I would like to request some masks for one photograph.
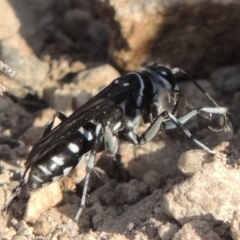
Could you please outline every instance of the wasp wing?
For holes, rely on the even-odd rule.
[[[119,103],[127,98],[134,96],[134,93],[140,88],[139,81],[134,81],[137,75],[130,74],[123,77],[121,77],[115,80],[108,86],[101,91],[95,96],[74,112],[65,120],[63,121],[46,135],[42,136],[42,137],[33,147],[27,156],[26,167],[28,167],[35,163],[43,157],[54,148],[58,145],[62,143],[67,142],[70,137],[75,134],[78,129],[85,124],[100,115],[105,111],[110,111]]]

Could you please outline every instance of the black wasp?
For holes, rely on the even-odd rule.
[[[78,220],[85,205],[90,174],[94,167],[95,163],[95,157],[97,152],[104,151],[114,158],[117,154],[120,141],[131,143],[136,145],[140,145],[151,140],[158,133],[160,129],[170,129],[177,128],[181,129],[184,135],[210,154],[214,154],[213,151],[193,137],[189,130],[185,128],[184,124],[195,115],[211,118],[214,113],[221,116],[224,120],[224,125],[222,129],[226,127],[227,121],[226,113],[228,109],[218,106],[210,96],[192,79],[193,83],[211,100],[215,107],[203,107],[193,109],[181,117],[175,116],[177,111],[181,92],[179,87],[176,83],[175,75],[179,72],[184,72],[177,68],[172,69],[154,62],[147,62],[142,65],[139,71],[129,73],[125,76],[117,78],[108,86],[68,117],[61,113],[57,113],[49,124],[40,140],[34,145],[27,158],[25,171],[19,185],[3,207],[7,207],[15,196],[18,195],[24,183],[28,188],[29,192],[41,187],[45,184],[57,180],[61,177],[68,174],[77,164],[87,157],[86,171],[87,170],[80,208],[75,219]],[[146,131],[139,135],[136,130],[142,121],[150,124]],[[56,127],[52,129],[56,115],[62,122]]]

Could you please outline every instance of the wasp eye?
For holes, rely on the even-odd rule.
[[[160,74],[164,76],[170,76],[172,74],[170,70],[167,68],[163,66],[157,66],[156,69],[156,71]]]
[[[175,85],[175,78],[171,71],[171,70],[166,67],[162,66],[157,66],[155,71],[161,76],[165,79],[174,87]]]

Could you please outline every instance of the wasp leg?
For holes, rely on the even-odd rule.
[[[46,136],[52,129],[53,125],[55,121],[56,116],[57,117],[62,121],[66,120],[67,118],[67,116],[60,112],[58,112],[54,114],[52,119],[48,124],[44,132],[43,133],[42,137]]]
[[[104,126],[103,127],[103,136],[105,148],[106,153],[111,156],[115,156],[118,150],[119,146],[118,140],[117,140],[116,136],[113,135],[111,130],[108,125]]]
[[[225,115],[227,113],[227,109],[223,107],[204,107],[200,108],[196,108],[187,113],[179,118],[178,117],[178,121],[182,124],[184,124],[193,117],[197,115],[200,115],[205,118],[211,118],[213,114]],[[170,119],[164,123],[164,129],[172,129],[177,127],[171,119]],[[206,114],[210,116],[205,116],[202,114]],[[223,128],[225,127],[224,125]]]
[[[181,129],[185,136],[192,141],[201,148],[207,152],[212,155],[215,155],[215,152],[211,150],[206,146],[195,138],[193,136],[187,128],[175,117],[170,113],[168,113],[169,117],[174,124],[180,129]]]
[[[75,220],[78,221],[80,216],[82,212],[85,207],[86,200],[88,187],[90,177],[91,173],[92,172],[95,165],[95,162],[96,154],[98,151],[100,141],[102,126],[102,124],[98,124],[96,127],[95,134],[96,139],[95,140],[91,150],[89,158],[87,163],[86,170],[87,173],[86,174],[85,180],[82,197],[80,207],[76,215]]]
[[[195,109],[186,114],[180,118],[178,119],[175,117],[170,113],[166,111],[162,112],[152,123],[144,133],[140,136],[139,136],[134,132],[127,129],[125,129],[121,131],[119,137],[124,141],[140,145],[144,144],[147,142],[152,140],[152,139],[158,132],[161,128],[168,129],[179,127],[177,128],[181,129],[185,136],[194,142],[194,143],[207,152],[213,155],[215,154],[215,152],[211,150],[206,146],[196,139],[193,136],[189,131],[183,124],[184,123],[194,116],[201,113],[201,111],[205,113],[210,113],[223,114],[227,111],[226,110],[225,108],[201,108],[199,109]]]
[[[132,129],[128,128],[124,128],[124,129],[118,132],[119,139],[125,142],[128,142],[137,145],[142,145],[149,141],[151,141],[155,135],[159,132],[159,130],[164,122],[168,120],[169,120],[168,113],[165,111],[164,111],[155,119],[144,133],[140,136]]]

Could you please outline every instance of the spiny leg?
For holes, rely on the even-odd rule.
[[[98,150],[100,138],[101,134],[102,124],[98,124],[96,127],[95,134],[95,141],[92,148],[87,164],[86,169],[87,173],[86,174],[84,186],[83,191],[80,208],[79,209],[75,217],[75,220],[78,221],[80,216],[82,212],[85,207],[87,194],[88,186],[91,173],[92,172],[95,165],[95,162],[96,154]]]
[[[189,131],[183,124],[184,123],[188,121],[189,119],[198,114],[200,114],[201,111],[207,113],[212,113],[223,114],[227,111],[226,110],[225,108],[202,108],[198,109],[195,109],[186,114],[180,118],[178,119],[175,117],[170,113],[166,111],[162,112],[153,122],[144,133],[140,136],[139,136],[134,132],[130,130],[126,129],[121,133],[120,138],[126,141],[137,144],[141,145],[147,143],[145,142],[151,141],[161,128],[168,129],[179,127],[177,128],[181,129],[185,136],[194,142],[194,143],[207,152],[213,155],[215,154],[215,152],[211,150],[206,146],[196,139],[193,136]],[[136,141],[137,138],[137,143]]]
[[[223,115],[226,114],[227,110],[226,108],[222,107],[203,107],[199,108],[196,108],[190,111],[182,116],[176,119],[182,124],[184,124],[188,121],[193,117],[197,115],[199,115],[203,117],[208,119],[212,117],[213,114]],[[164,123],[164,129],[169,130],[167,129],[172,129],[177,127],[171,119],[170,119]],[[208,116],[204,116],[204,114],[210,115]]]
[[[132,129],[126,128],[121,131],[119,131],[119,138],[123,141],[131,143],[137,145],[142,145],[149,141],[151,141],[156,134],[157,134],[161,127],[163,123],[169,119],[167,111],[164,111],[154,120],[144,133],[140,136]]]
[[[180,129],[181,129],[185,136],[192,141],[201,148],[207,152],[212,155],[215,155],[215,151],[210,150],[209,148],[195,138],[194,137],[186,127],[175,117],[170,113],[168,113],[169,117],[174,124]]]
[[[167,122],[170,129],[170,121],[177,127],[181,129],[185,136],[191,140],[201,148],[205,150],[207,152],[213,155],[215,154],[215,152],[211,150],[206,146],[196,139],[193,136],[189,131],[181,122],[182,121],[183,123],[187,121],[192,117],[195,115],[199,114],[199,110],[195,109],[187,114],[180,118],[180,121],[172,114],[166,111],[159,115],[155,120],[143,134],[141,135],[139,143],[143,145],[146,141],[150,141],[156,134],[159,130],[162,125],[164,129],[168,125],[166,124]],[[202,111],[215,113],[219,113],[219,114],[227,110],[223,108],[219,109],[220,108],[201,108]],[[167,121],[165,120],[168,119]]]

